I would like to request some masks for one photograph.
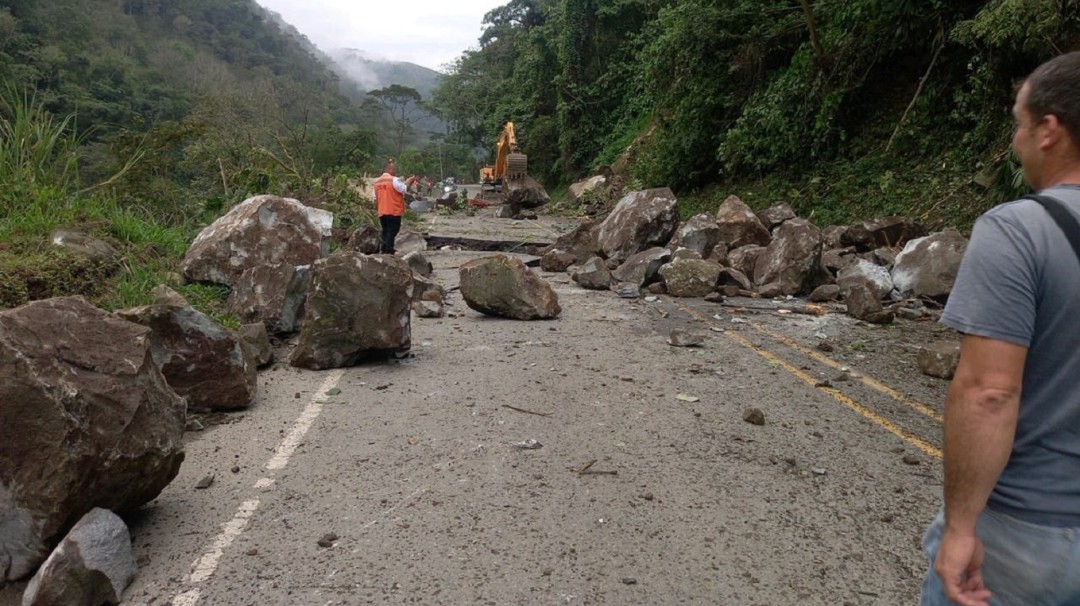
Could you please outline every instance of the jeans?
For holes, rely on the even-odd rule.
[[[986,587],[993,593],[990,603],[994,606],[1080,606],[1080,527],[1067,528],[1037,525],[986,508],[978,520],[977,533],[984,545],[985,557],[983,568],[983,576]],[[952,603],[946,599],[940,578],[933,569],[944,528],[944,515],[940,512],[923,536],[923,549],[929,560],[929,569],[923,581],[921,606],[945,606]]]
[[[395,240],[400,230],[402,221],[402,217],[393,215],[380,215],[379,219],[381,227],[380,248],[380,253],[385,254],[395,254]]]

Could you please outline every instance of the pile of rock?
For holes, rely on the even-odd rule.
[[[604,220],[585,219],[579,228],[559,238],[545,253],[540,264],[546,271],[569,271],[576,282],[588,289],[611,289],[623,296],[638,297],[643,289],[679,297],[762,296],[805,296],[816,302],[843,300],[852,316],[873,323],[890,323],[898,312],[915,316],[920,312],[905,303],[913,301],[944,301],[951,290],[967,240],[954,230],[930,234],[917,223],[904,217],[887,217],[850,226],[831,226],[821,229],[796,215],[788,204],[780,204],[756,213],[736,196],[728,197],[714,215],[705,213],[680,223],[676,199],[668,188],[628,192]]]

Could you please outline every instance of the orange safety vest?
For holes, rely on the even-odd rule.
[[[396,190],[393,185],[393,179],[395,178],[388,173],[383,173],[379,178],[375,180],[373,186],[375,194],[378,215],[382,216],[386,215],[401,216],[405,215],[405,200],[404,195]]]

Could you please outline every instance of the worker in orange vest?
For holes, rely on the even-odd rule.
[[[396,177],[397,167],[391,159],[386,165],[383,174],[375,180],[373,186],[381,229],[380,254],[395,254],[394,242],[401,227],[402,218],[405,212],[405,194],[410,186],[416,181],[416,176],[410,177],[404,181]]]

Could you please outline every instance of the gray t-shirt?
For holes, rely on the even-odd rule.
[[[1075,308],[1080,300],[1080,264],[1065,235],[1042,206],[1032,200],[1020,200],[998,206],[978,218],[941,322],[963,333],[992,338],[1027,347],[1018,425],[1011,457],[990,498],[989,507],[1033,523],[1057,526],[1080,526],[1080,315]],[[1041,192],[1061,200],[1080,220],[1080,185],[1052,187]]]

